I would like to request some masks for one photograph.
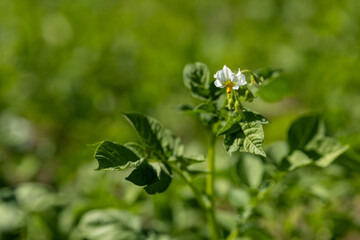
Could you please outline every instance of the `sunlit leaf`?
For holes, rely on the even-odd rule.
[[[260,185],[262,181],[264,172],[264,167],[261,158],[253,154],[242,153],[238,159],[237,166],[237,173],[242,182],[249,187],[254,188],[258,188]]]
[[[348,146],[344,146],[339,142],[335,139],[330,137],[324,137],[320,139],[319,139],[311,145],[306,146],[308,151],[309,150],[313,150],[321,156],[320,158],[316,160],[315,164],[320,167],[326,167],[330,164],[338,157],[345,152],[348,148]]]
[[[297,168],[306,166],[312,163],[313,161],[303,152],[299,150],[294,150],[291,155],[287,157],[288,160],[290,164],[290,166],[289,170],[292,171],[296,169]]]

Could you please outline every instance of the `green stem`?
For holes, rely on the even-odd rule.
[[[208,169],[209,173],[206,178],[206,193],[210,200],[210,205],[207,209],[207,218],[209,230],[210,230],[211,240],[218,240],[219,238],[219,232],[215,214],[215,193],[214,189],[215,171],[215,150],[214,152],[215,146],[216,136],[212,133],[211,133],[209,142],[208,151]]]
[[[249,73],[253,74],[254,73],[250,70],[246,69],[244,70],[242,70],[241,73]]]

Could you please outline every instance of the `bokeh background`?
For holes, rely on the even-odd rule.
[[[169,195],[148,198],[141,189],[124,182],[121,174],[95,172],[96,164],[90,144],[109,139],[120,143],[137,139],[132,129],[121,116],[122,111],[140,111],[156,117],[164,126],[173,130],[189,145],[189,151],[204,153],[203,134],[197,123],[175,109],[178,104],[196,102],[183,86],[182,71],[185,64],[197,61],[205,62],[213,74],[225,64],[233,69],[255,69],[268,66],[282,69],[293,94],[278,103],[270,104],[257,99],[251,106],[270,119],[272,123],[265,128],[265,144],[284,139],[290,122],[302,113],[313,110],[323,113],[329,134],[350,145],[355,156],[360,150],[360,55],[360,1],[356,0],[301,0],[213,0],[166,1],[162,0],[124,1],[66,0],[56,1],[34,0],[0,0],[0,184],[2,201],[0,205],[0,230],[2,239],[67,239],[84,213],[91,209],[117,208],[128,209],[136,215],[147,216],[148,220],[155,216],[160,219],[172,218],[172,231],[190,227],[174,217],[173,209],[162,210],[156,202],[164,202],[180,183],[171,187]],[[348,169],[338,168],[340,179],[347,177],[348,199],[359,203],[357,177],[358,163],[351,162]],[[306,239],[291,233],[298,226],[295,219],[277,239]],[[161,223],[155,223],[159,230],[170,231]],[[311,228],[303,230],[313,236],[318,232]],[[218,156],[226,154],[219,143]],[[297,209],[297,215],[293,219],[300,217],[304,209]],[[10,202],[16,197],[17,204]]]

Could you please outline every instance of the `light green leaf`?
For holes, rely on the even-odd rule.
[[[319,139],[311,145],[307,145],[307,150],[313,150],[317,152],[321,157],[315,161],[315,165],[319,166],[320,167],[326,167],[332,163],[335,159],[345,152],[348,148],[348,146],[344,146],[339,142],[335,139],[330,137],[324,137],[320,139]]]
[[[240,147],[240,151],[243,152],[247,152],[263,156],[267,156],[262,147],[262,144],[264,139],[264,135],[262,125],[260,122],[256,121],[252,122],[241,122],[240,124],[245,136],[244,142],[243,143]]]
[[[56,197],[54,193],[50,191],[48,187],[44,185],[36,183],[24,183],[20,185],[15,189],[15,195],[20,208],[26,212],[43,212],[48,211],[52,207],[56,206]]]
[[[225,135],[224,142],[224,146],[227,152],[230,153],[238,151],[243,152],[247,152],[263,156],[267,156],[266,155],[262,147],[262,145],[264,138],[263,130],[262,125],[258,120],[253,122],[240,122],[241,130],[237,131],[237,132]]]
[[[294,150],[291,155],[287,157],[288,160],[291,166],[290,165],[289,171],[292,171],[296,169],[297,168],[306,166],[312,163],[313,161],[303,152],[299,150]]]
[[[97,159],[99,166],[96,170],[108,170],[113,171],[118,170],[122,170],[139,166],[143,161],[144,159],[139,157],[132,151],[128,148],[117,143],[109,141],[103,141],[98,147],[95,153],[95,158]]]
[[[282,141],[278,142],[276,142],[270,145],[266,150],[267,157],[275,164],[280,167],[284,159],[289,153],[289,147],[287,143]]]
[[[279,101],[285,97],[291,95],[292,91],[289,86],[287,81],[286,80],[281,74],[277,76],[272,77],[268,80],[263,82],[261,86],[256,93],[259,96],[265,101],[270,102],[275,102]]]
[[[258,156],[251,154],[243,153],[245,154],[241,154],[238,160],[237,165],[237,174],[238,176],[242,181],[247,186],[255,189],[259,187],[262,181],[264,172],[264,168],[262,160]]]
[[[157,120],[151,117],[138,113],[126,113],[122,115],[131,123],[138,135],[145,149],[156,152],[167,157],[174,155],[181,155],[183,150],[183,146],[180,139],[171,131],[162,127]]]
[[[13,203],[9,203],[0,201],[0,212],[2,216],[7,216],[5,217],[1,217],[0,220],[0,233],[15,231],[23,227],[26,223],[26,213]]]
[[[94,210],[86,212],[82,217],[79,223],[73,232],[70,238],[72,240],[80,239],[97,240],[109,239],[120,240],[146,240],[145,236],[141,232],[141,220],[137,217],[125,211],[118,210],[114,209],[107,209],[103,210]]]

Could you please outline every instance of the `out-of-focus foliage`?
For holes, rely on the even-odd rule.
[[[131,172],[106,174],[92,171],[96,166],[89,143],[95,143],[105,138],[120,142],[136,140],[134,132],[122,118],[120,113],[130,110],[152,113],[166,128],[172,129],[188,145],[187,154],[204,153],[204,143],[193,138],[205,134],[191,119],[175,110],[175,106],[184,103],[196,104],[183,86],[183,67],[190,62],[202,61],[208,64],[211,76],[226,63],[232,70],[238,67],[256,69],[268,65],[283,70],[285,82],[263,86],[274,90],[258,94],[267,100],[284,98],[281,93],[291,89],[294,94],[275,104],[266,103],[256,97],[252,106],[270,120],[270,124],[264,125],[266,152],[269,157],[273,151],[289,154],[286,145],[277,141],[285,139],[291,122],[308,109],[317,110],[323,114],[329,135],[351,148],[325,170],[312,165],[294,171],[276,185],[270,194],[264,194],[258,204],[251,202],[253,191],[239,188],[247,185],[261,189],[260,178],[266,180],[270,170],[266,166],[250,179],[231,180],[237,161],[237,155],[230,159],[219,143],[217,154],[219,174],[216,189],[221,199],[218,203],[219,221],[228,231],[239,220],[234,213],[239,208],[244,219],[250,215],[249,203],[254,216],[261,216],[261,220],[244,226],[243,233],[251,239],[267,239],[269,235],[277,239],[358,239],[360,219],[359,173],[360,167],[360,109],[357,105],[360,101],[360,55],[360,4],[358,0],[334,1],[261,0],[129,1],[64,0],[60,1],[28,0],[0,1],[0,239],[77,239],[84,237],[94,240],[99,232],[119,226],[131,235],[152,239],[188,239],[206,239],[206,229],[192,193],[176,178],[164,195],[150,198],[139,188],[134,188],[130,182],[121,181]],[[116,219],[112,224],[100,224],[85,236],[83,232],[98,214],[105,223],[109,219]],[[126,210],[135,224],[124,225],[117,216]],[[282,158],[278,156],[270,160],[281,164]],[[195,184],[204,184],[200,178]],[[141,229],[136,225],[141,220]],[[246,166],[250,160],[241,163]]]

